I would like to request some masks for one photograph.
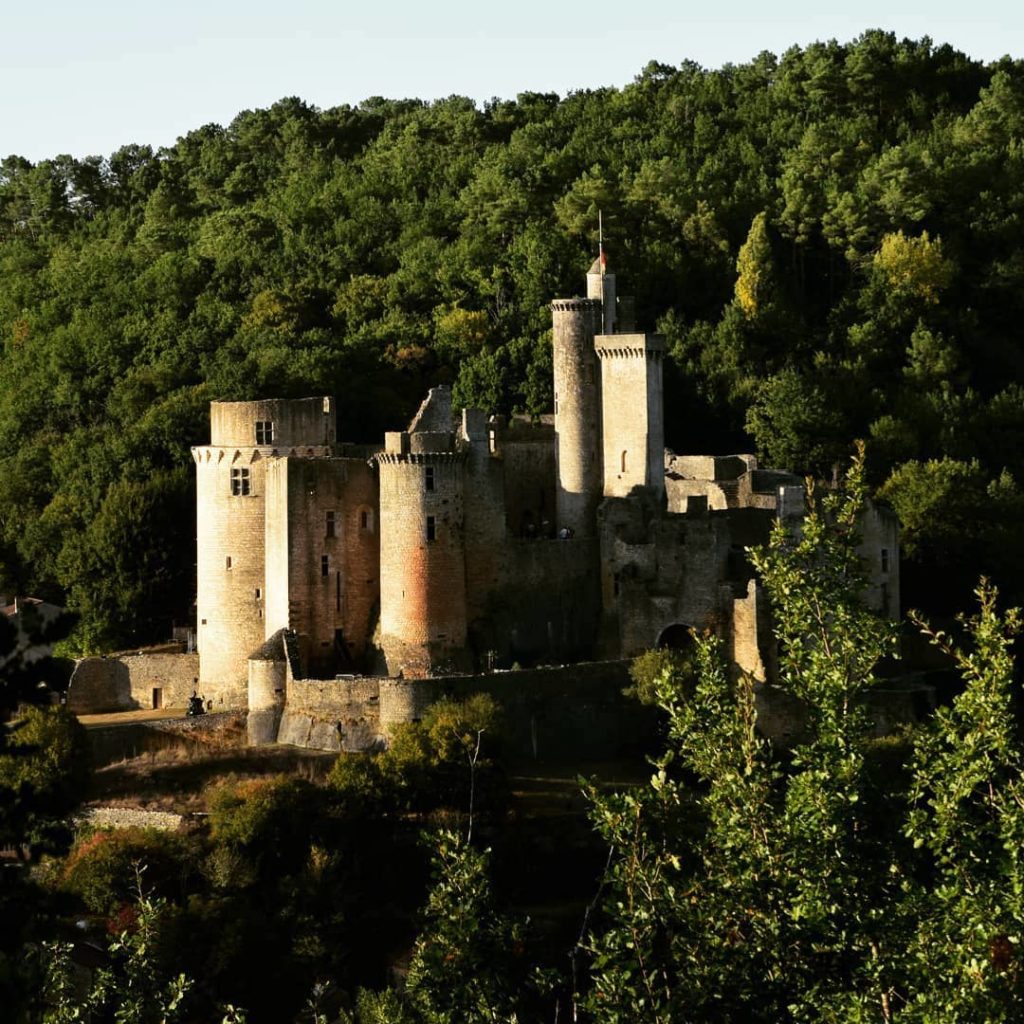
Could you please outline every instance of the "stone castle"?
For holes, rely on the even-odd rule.
[[[773,521],[804,514],[804,483],[790,474],[760,469],[752,456],[680,456],[664,448],[663,386],[664,339],[634,330],[631,299],[616,296],[616,279],[601,255],[587,274],[587,297],[552,301],[554,414],[535,422],[465,409],[456,415],[448,388],[433,388],[406,430],[385,434],[383,446],[357,446],[336,440],[336,404],[331,397],[211,404],[211,444],[192,449],[197,469],[199,689],[216,707],[254,709],[283,703],[285,660],[290,679],[350,680],[365,675],[407,680],[453,676],[511,666],[625,658],[660,644],[683,644],[694,626],[721,635],[737,666],[762,680],[771,678],[773,654],[767,609],[744,552],[766,540]],[[890,616],[899,613],[898,526],[892,513],[869,507],[863,525],[863,552],[869,580],[867,602]]]

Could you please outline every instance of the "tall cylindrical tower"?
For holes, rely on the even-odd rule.
[[[267,465],[277,455],[296,451],[311,455],[329,455],[334,438],[336,418],[333,400],[323,396],[309,399],[242,402],[215,402],[211,404],[211,445],[192,448],[197,482],[197,607],[201,694],[220,707],[246,707],[248,690],[248,656],[265,642],[266,573],[265,540]]]
[[[467,620],[464,533],[464,454],[456,451],[414,451],[435,435],[402,434],[389,436],[389,449],[377,455],[380,486],[380,614],[381,644],[389,673],[413,677],[462,668],[466,659]]]
[[[597,299],[555,299],[551,305],[553,324],[553,356],[556,450],[558,481],[556,496],[556,529],[561,530],[567,528],[580,538],[594,534],[596,507],[602,493],[601,422],[600,381],[594,344],[597,325],[601,322],[602,304]]]

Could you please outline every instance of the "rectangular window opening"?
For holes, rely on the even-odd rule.
[[[255,598],[257,601],[261,599],[261,588],[255,588]]]
[[[323,555],[321,559],[321,576],[325,578],[329,576],[330,568],[329,555]]]
[[[340,571],[336,573],[336,611],[341,612],[341,576]]]
[[[882,573],[889,573],[889,550],[883,548],[881,551],[881,569]]]
[[[232,568],[232,556],[226,556],[225,563],[225,568],[229,570]]]
[[[428,491],[434,491],[435,487],[434,471],[434,467],[429,466],[425,468],[425,489]]]
[[[332,538],[336,536],[336,515],[335,511],[326,511],[325,515],[326,517],[325,527],[326,537],[328,538]]]
[[[436,540],[436,521],[434,516],[427,516],[426,521],[426,539],[428,542]]]
[[[245,466],[231,466],[231,493],[237,496],[249,493],[249,469]]]
[[[272,421],[256,421],[255,426],[256,445],[268,445],[273,443],[274,439],[274,425]]]

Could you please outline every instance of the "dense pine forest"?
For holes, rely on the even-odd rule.
[[[372,99],[322,112],[294,98],[197,129],[166,150],[128,144],[106,158],[60,156],[35,164],[10,155],[0,169],[0,587],[65,601],[82,616],[70,646],[84,652],[166,635],[172,619],[186,619],[194,588],[194,512],[189,445],[206,441],[209,400],[337,394],[343,437],[366,441],[402,424],[430,384],[452,382],[459,400],[502,412],[551,410],[548,299],[577,292],[595,249],[599,209],[621,291],[636,294],[638,323],[668,336],[668,443],[680,452],[756,450],[765,463],[829,477],[858,437],[867,441],[867,478],[903,519],[908,598],[938,611],[966,606],[979,572],[989,572],[1012,599],[1022,595],[1024,479],[1024,61],[981,64],[948,47],[873,31],[848,44],[820,43],[716,70],[650,64],[626,87],[489,102]]]

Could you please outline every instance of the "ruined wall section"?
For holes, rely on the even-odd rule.
[[[602,492],[601,419],[600,380],[593,340],[602,314],[601,302],[588,299],[560,299],[552,302],[556,454],[558,479],[556,528],[569,527],[578,538],[594,536],[594,516]]]
[[[634,334],[599,336],[595,340],[595,350],[600,362],[604,495],[624,498],[636,487],[649,488],[659,501],[664,489],[664,459],[663,366],[665,343],[661,336]]]
[[[900,551],[899,522],[894,512],[885,506],[869,502],[862,515],[860,523],[861,539],[858,552],[863,560],[867,585],[864,597],[865,603],[871,608],[892,619],[900,618]]]
[[[371,750],[384,746],[395,725],[419,720],[429,705],[446,696],[462,701],[475,693],[490,693],[502,706],[503,736],[516,755],[554,762],[611,758],[646,747],[657,730],[657,711],[622,695],[629,682],[627,662],[573,665],[432,679],[402,680],[381,678],[323,681],[305,680],[288,682],[288,697],[277,742],[341,752]]]
[[[364,655],[379,594],[379,551],[375,526],[378,517],[376,481],[373,471],[362,459],[291,457],[272,460],[267,473],[266,549],[267,553],[267,637],[282,627],[296,631],[304,671],[315,676],[333,675],[336,671],[352,671]]]
[[[556,532],[556,489],[557,471],[555,453],[555,438],[553,422],[534,424],[515,420],[506,426],[502,423],[493,425],[495,449],[503,468],[506,528],[509,536],[518,538],[553,537]]]
[[[727,582],[733,545],[728,513],[697,511],[684,515],[660,516],[645,502],[637,498],[605,499],[600,512],[603,617],[601,654],[631,657],[656,645],[663,631],[674,625],[711,630],[722,637],[728,635],[733,591]]]

